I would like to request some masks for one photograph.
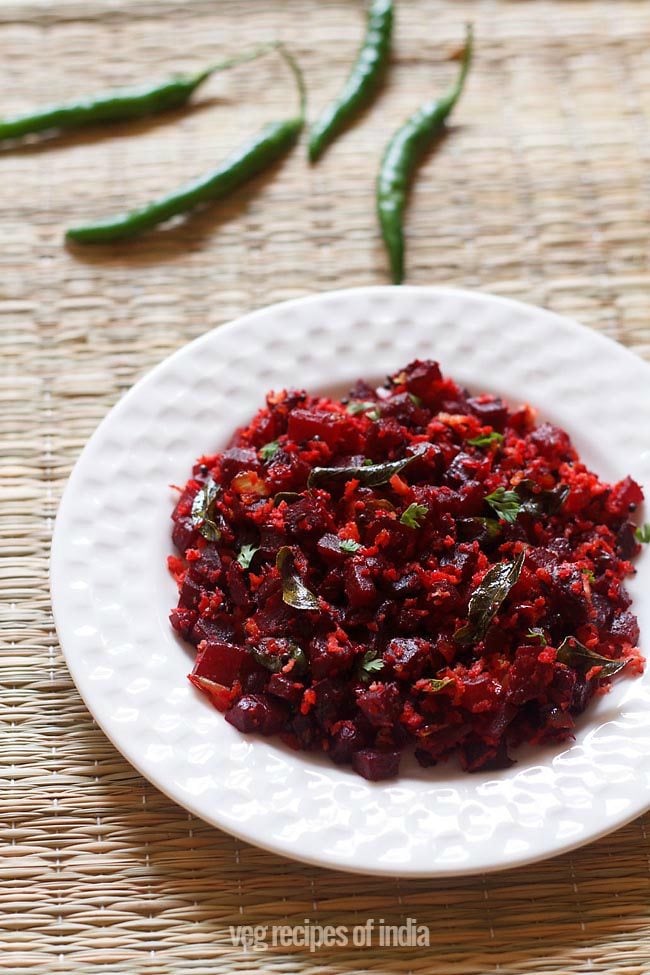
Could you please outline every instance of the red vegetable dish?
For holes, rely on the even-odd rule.
[[[293,748],[321,752],[372,781],[396,776],[403,751],[410,749],[423,767],[453,759],[468,771],[507,767],[516,745],[561,742],[573,737],[576,718],[594,696],[606,692],[616,673],[640,673],[639,630],[624,584],[639,546],[631,517],[644,495],[629,476],[614,484],[604,483],[581,462],[566,432],[548,423],[538,423],[530,406],[512,409],[493,395],[472,395],[442,374],[436,362],[415,360],[377,389],[360,380],[342,401],[291,390],[268,394],[265,405],[223,452],[199,458],[174,508],[172,538],[178,553],[168,559],[180,591],[171,626],[197,649],[190,680],[239,732],[278,736]]]

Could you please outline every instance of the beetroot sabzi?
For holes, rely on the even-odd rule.
[[[292,390],[268,394],[266,407],[236,433],[226,451],[200,458],[175,507],[173,541],[180,554],[168,560],[181,594],[170,619],[175,630],[198,649],[190,679],[239,731],[278,736],[294,748],[322,752],[373,781],[397,775],[402,750],[411,747],[422,766],[432,766],[455,754],[468,772],[511,765],[510,750],[519,743],[558,743],[571,738],[576,720],[594,694],[603,693],[618,670],[640,672],[639,631],[623,582],[639,549],[631,516],[644,494],[630,477],[612,485],[601,481],[582,464],[566,432],[546,422],[536,426],[531,407],[512,409],[493,395],[474,396],[443,375],[435,361],[414,361],[376,390],[361,380],[343,401]]]

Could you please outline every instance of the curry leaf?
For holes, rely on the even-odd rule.
[[[301,494],[297,492],[287,491],[289,492],[279,492],[274,496],[273,501],[274,506],[278,506],[282,501],[288,503],[292,502],[301,498]]]
[[[559,484],[553,489],[534,493],[532,489],[534,485],[532,481],[525,479],[518,485],[517,490],[522,499],[522,510],[532,515],[552,515],[558,512],[566,500],[570,492],[569,485]]]
[[[369,487],[375,487],[387,483],[394,475],[398,474],[409,464],[418,457],[422,455],[430,445],[426,443],[420,443],[415,446],[412,453],[405,457],[398,460],[380,463],[366,462],[360,464],[340,467],[314,467],[309,476],[307,484],[309,488],[327,482],[345,482],[352,479],[357,479],[362,484]]]
[[[450,685],[454,685],[454,679],[447,677],[446,678],[438,679],[433,678],[426,681],[426,686],[422,688],[425,693],[437,693]]]
[[[457,523],[460,538],[467,539],[485,535],[486,540],[489,541],[499,536],[502,530],[502,524],[495,518],[473,517],[472,518],[460,519]]]
[[[307,657],[303,649],[298,645],[289,640],[289,648],[285,652],[278,654],[274,654],[259,647],[252,647],[250,651],[255,660],[266,669],[273,673],[280,673],[290,660],[294,660],[294,665],[290,670],[290,675],[297,676],[303,675],[308,670],[308,664]]]
[[[259,551],[259,546],[256,546],[248,544],[243,544],[237,557],[238,564],[244,569],[248,569],[256,552]]]
[[[318,599],[303,583],[295,568],[292,551],[288,546],[284,546],[277,552],[276,567],[280,574],[282,585],[282,597],[284,602],[295,609],[306,610],[318,610],[320,606]]]
[[[611,677],[624,668],[629,663],[629,658],[619,659],[612,659],[596,653],[585,646],[574,637],[566,637],[558,648],[556,658],[559,662],[583,671],[587,671],[593,667],[602,667],[599,678]]]
[[[462,645],[470,645],[482,640],[500,607],[519,578],[526,554],[522,551],[514,561],[498,563],[489,570],[470,598],[468,609],[468,622],[454,633],[454,640]]]
[[[210,477],[203,485],[193,500],[191,512],[192,523],[207,540],[216,541],[220,539],[221,532],[215,520],[215,505],[220,486]]]

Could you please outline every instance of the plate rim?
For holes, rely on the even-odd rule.
[[[479,867],[470,864],[432,869],[400,865],[398,869],[357,865],[307,853],[293,853],[289,845],[265,840],[211,817],[187,796],[181,796],[141,760],[138,749],[116,735],[110,723],[98,716],[83,681],[75,667],[74,654],[66,650],[62,612],[62,580],[57,577],[57,567],[63,560],[64,545],[63,528],[77,483],[81,478],[84,461],[108,425],[113,423],[146,386],[191,350],[209,344],[214,337],[246,327],[269,314],[338,298],[355,299],[388,292],[406,296],[410,294],[438,298],[480,299],[526,315],[531,313],[553,319],[564,328],[582,334],[588,333],[591,341],[616,351],[618,357],[625,356],[631,365],[647,368],[650,377],[650,364],[630,349],[610,337],[571,318],[530,303],[484,290],[443,286],[371,285],[314,292],[254,309],[209,330],[181,345],[154,366],[146,370],[129,389],[124,392],[97,425],[77,457],[61,494],[52,533],[49,562],[49,574],[52,610],[58,641],[69,673],[88,711],[114,747],[142,776],[171,800],[200,819],[242,841],[293,861],[325,869],[370,876],[424,878],[445,878],[477,875],[488,872],[502,872],[553,858],[595,841],[622,827],[650,809],[650,794],[638,807],[601,829],[557,845],[551,851],[512,857],[505,861]]]

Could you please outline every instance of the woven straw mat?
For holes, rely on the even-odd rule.
[[[207,169],[267,120],[285,116],[295,97],[284,68],[274,57],[213,78],[192,109],[171,116],[61,137],[0,152],[0,310],[2,349],[1,585],[3,593],[0,910],[0,973],[195,973],[433,973],[437,975],[650,974],[650,818],[643,817],[606,839],[545,863],[496,875],[445,882],[363,878],[300,865],[255,849],[193,818],[138,776],[95,726],[70,679],[53,630],[48,591],[48,545],[58,499],[81,448],[108,410],[138,377],[190,339],[255,307],[324,289],[388,282],[373,206],[373,180],[386,135],[425,98],[444,89],[456,69],[451,59],[468,19],[476,24],[476,63],[448,136],[420,170],[408,213],[408,281],[482,288],[541,304],[576,318],[650,357],[650,5],[644,1],[403,0],[398,9],[393,69],[380,101],[310,170],[303,149],[224,204],[127,246],[72,253],[62,245],[64,227],[144,201]],[[0,86],[3,113],[209,63],[263,40],[285,39],[304,66],[315,112],[339,87],[364,27],[362,5],[351,0],[74,0],[25,2],[0,2]],[[255,953],[231,944],[230,924],[352,924],[374,918],[398,923],[409,916],[430,928],[431,948],[279,948]]]

